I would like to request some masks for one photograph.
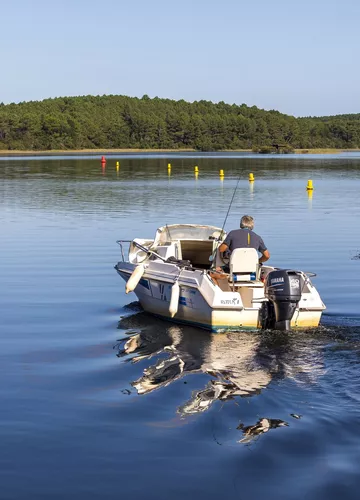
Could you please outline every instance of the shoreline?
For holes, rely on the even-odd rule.
[[[194,152],[197,150],[191,149],[124,149],[108,149],[88,149],[54,150],[0,150],[0,156],[50,156],[85,155],[103,155],[108,154],[113,155],[127,153],[173,153],[177,152],[181,153],[186,152]]]
[[[0,150],[0,157],[7,156],[19,157],[22,156],[72,156],[76,155],[79,156],[84,155],[89,156],[93,155],[96,156],[101,154],[106,155],[111,155],[131,153],[139,154],[158,153],[167,153],[171,154],[178,153],[197,153],[201,154],[222,153],[253,153],[251,149],[222,150],[216,151],[200,151],[193,149],[76,149],[72,150],[41,150],[37,151],[31,150]],[[350,152],[360,152],[360,149],[347,149],[325,148],[309,148],[307,149],[295,149],[293,153],[302,155],[311,154],[334,154]],[[261,153],[254,153],[260,156],[262,156]]]

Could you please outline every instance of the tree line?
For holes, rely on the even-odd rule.
[[[266,111],[253,106],[197,101],[190,103],[183,100],[178,101],[156,97],[151,99],[146,94],[141,98],[114,95],[98,96],[67,97],[0,105],[0,150],[21,150],[141,148],[174,149],[186,148],[207,151],[241,149],[252,149],[266,152],[277,145],[285,150],[315,148],[360,148],[360,114],[296,118],[274,110]]]

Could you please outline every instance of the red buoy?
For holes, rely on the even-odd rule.
[[[106,158],[103,156],[102,155],[101,162],[102,164],[106,164]]]

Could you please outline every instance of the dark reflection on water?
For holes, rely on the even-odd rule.
[[[284,421],[279,419],[275,419],[261,418],[256,424],[245,427],[241,422],[237,428],[237,429],[242,430],[244,437],[238,442],[243,443],[248,443],[257,438],[262,434],[269,431],[270,429],[274,429],[280,427],[290,425]]]

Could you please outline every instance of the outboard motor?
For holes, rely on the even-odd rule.
[[[303,277],[300,272],[292,270],[288,270],[277,270],[273,271],[268,274],[265,286],[265,296],[273,303],[275,314],[275,329],[280,330],[290,330],[290,323],[296,308],[301,298]]]

